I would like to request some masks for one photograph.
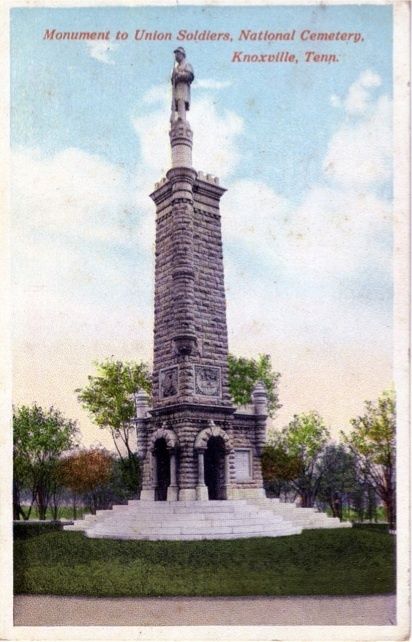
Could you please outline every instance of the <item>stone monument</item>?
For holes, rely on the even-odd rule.
[[[186,114],[190,107],[190,85],[194,77],[193,67],[186,61],[185,50],[180,46],[175,52],[176,63],[172,75],[172,112],[170,133],[171,167],[151,195],[156,207],[156,236],[153,383],[153,408],[146,407],[143,392],[139,396],[139,415],[137,419],[138,453],[143,465],[142,500],[222,500],[232,498],[263,496],[260,456],[265,439],[267,410],[265,389],[260,383],[253,392],[253,407],[248,415],[236,412],[230,397],[228,385],[228,349],[221,226],[220,201],[225,192],[216,177],[198,172],[192,167],[192,150],[193,136]]]

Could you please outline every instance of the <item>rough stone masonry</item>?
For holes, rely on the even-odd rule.
[[[172,103],[170,137],[172,166],[150,195],[156,206],[156,234],[153,383],[153,407],[149,408],[147,395],[140,391],[137,397],[137,430],[138,454],[143,464],[143,478],[141,500],[217,500],[264,497],[260,460],[261,451],[265,440],[267,411],[267,395],[262,383],[255,387],[248,412],[235,410],[228,389],[228,347],[221,225],[220,200],[226,191],[216,177],[196,171],[192,166],[192,150],[193,136],[186,114],[190,107],[190,85],[194,77],[193,67],[187,62],[184,49],[180,46],[174,51],[176,61],[172,76]]]

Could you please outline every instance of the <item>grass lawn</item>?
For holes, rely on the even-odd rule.
[[[86,514],[90,513],[90,509],[86,507],[81,506],[76,508],[76,517],[74,518],[73,512],[73,508],[69,506],[60,506],[58,509],[57,519],[66,520],[80,519]],[[37,507],[33,505],[29,518],[30,520],[39,519],[39,513]],[[46,520],[54,519],[54,515],[52,509],[48,508],[46,512]],[[24,506],[25,512],[27,513],[28,506]]]
[[[386,533],[365,530],[344,529],[304,531],[301,535],[275,538],[181,542],[176,541],[164,542],[106,540],[89,539],[79,532],[52,532],[24,540],[15,540],[15,593],[99,596],[229,596],[252,595],[344,595],[388,593],[395,591],[395,563],[394,538]]]

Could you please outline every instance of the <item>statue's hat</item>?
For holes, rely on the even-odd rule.
[[[185,56],[186,56],[185,49],[182,47],[177,47],[179,48],[175,49],[173,53],[175,53],[179,52],[183,54]]]

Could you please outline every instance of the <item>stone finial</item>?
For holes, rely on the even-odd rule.
[[[143,419],[146,417],[147,411],[149,407],[149,396],[143,389],[139,389],[135,396],[136,414],[136,419]]]
[[[252,399],[254,406],[256,415],[263,415],[267,416],[268,412],[268,396],[266,388],[262,381],[258,381],[255,385],[252,394]]]

